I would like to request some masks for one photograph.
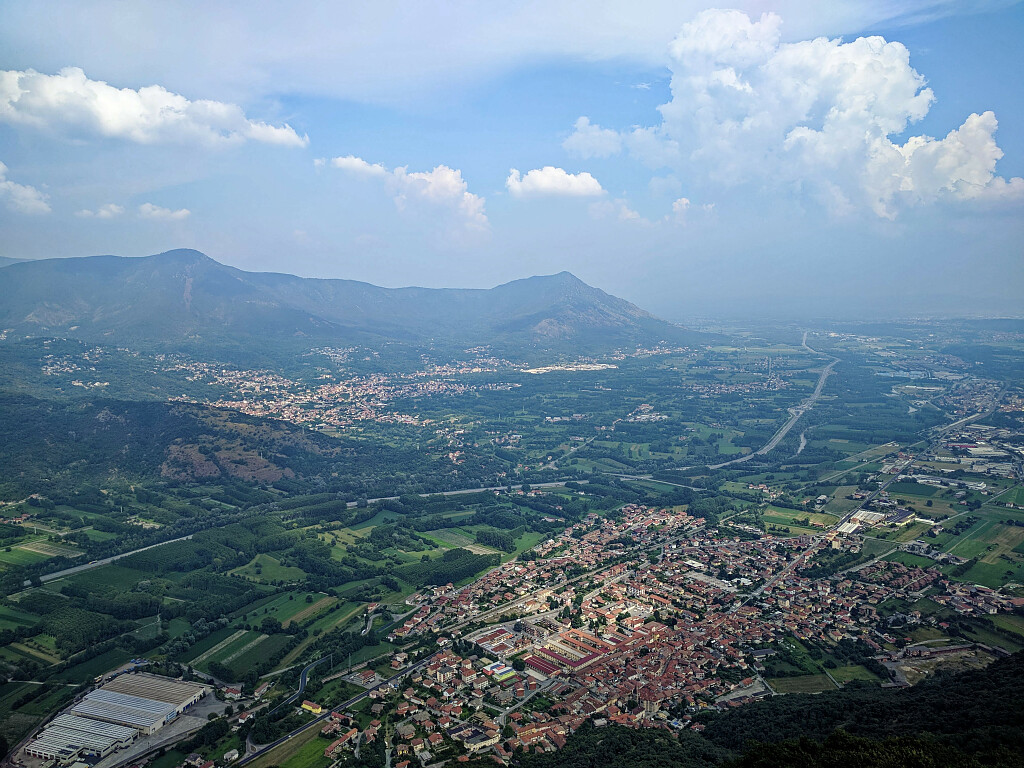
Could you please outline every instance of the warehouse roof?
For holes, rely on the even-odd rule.
[[[102,689],[98,689],[88,694],[72,711],[78,715],[125,724],[140,729],[150,729],[170,719],[178,713],[176,707],[168,703]]]
[[[180,708],[200,697],[205,693],[205,686],[151,674],[140,673],[121,675],[103,686],[103,690],[111,691],[173,704]]]
[[[125,745],[131,742],[136,735],[135,729],[66,714],[55,718],[29,746],[30,753],[67,759],[84,750],[104,754],[111,750],[115,745]]]

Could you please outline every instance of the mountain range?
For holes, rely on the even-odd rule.
[[[220,263],[197,251],[181,249],[143,258],[104,256],[35,260],[4,264],[0,270],[0,326],[11,337],[69,337],[88,341],[163,347],[260,343],[297,343],[370,344],[391,341],[414,345],[491,346],[498,350],[516,348],[592,351],[634,344],[697,343],[706,337],[657,318],[628,302],[591,287],[568,272],[517,280],[489,289],[385,288],[353,280],[303,278],[287,274],[243,271]]]

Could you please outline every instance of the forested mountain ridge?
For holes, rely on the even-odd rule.
[[[553,349],[564,345],[607,348],[619,344],[683,343],[703,337],[655,317],[628,302],[591,287],[568,272],[513,281],[490,289],[385,288],[352,280],[303,278],[285,274],[245,272],[219,263],[195,250],[177,250],[142,258],[106,256],[30,261],[7,265],[0,276],[5,289],[0,296],[0,326],[13,330],[12,336],[65,336],[93,341],[170,346],[183,343],[248,343],[253,341],[359,343],[390,340],[418,344],[528,346]]]

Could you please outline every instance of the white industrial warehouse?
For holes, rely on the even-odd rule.
[[[100,688],[89,693],[66,713],[55,718],[25,750],[31,756],[67,764],[83,755],[105,756],[118,749],[128,746],[139,734],[151,735],[198,702],[208,692],[205,686],[171,679],[155,675],[141,673],[120,676]]]

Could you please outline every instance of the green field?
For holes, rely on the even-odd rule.
[[[894,497],[913,496],[925,498],[929,498],[934,496],[943,490],[935,486],[917,483],[903,482],[897,482],[891,484],[887,489],[890,495]]]
[[[789,677],[766,679],[773,689],[779,693],[814,693],[836,689],[836,685],[824,673],[814,675],[804,675],[797,677]]]
[[[935,567],[935,562],[929,558],[916,555],[905,552],[896,552],[885,557],[885,561],[897,562],[904,565],[925,568]]]
[[[215,631],[206,637],[200,640],[193,645],[185,652],[190,660],[196,658],[220,643],[239,630],[235,627],[230,626]]]
[[[237,630],[223,640],[191,659],[189,664],[207,672],[211,664],[218,663],[229,665],[241,655],[257,648],[268,636],[255,631]]]
[[[280,594],[270,601],[260,604],[255,608],[247,608],[246,621],[252,624],[257,624],[267,616],[275,618],[285,625],[298,616],[305,613],[307,618],[327,608],[329,604],[320,602],[325,598],[324,594],[290,591]],[[312,603],[306,603],[306,597],[312,597]],[[319,604],[319,608],[314,611],[310,609]]]
[[[1011,503],[1018,506],[1024,506],[1024,486],[1018,486],[1007,491],[998,497],[998,503],[1003,504]]]
[[[331,763],[330,759],[324,757],[324,750],[330,741],[320,736],[318,728],[310,728],[294,738],[289,740],[251,762],[252,768],[268,768],[272,766],[285,765],[289,768],[323,768]]]
[[[99,542],[105,542],[117,538],[117,534],[113,533],[114,532],[102,531],[94,528],[90,528],[84,531],[85,535],[92,541]]]
[[[864,666],[858,665],[839,667],[830,671],[833,677],[842,684],[854,680],[860,680],[872,682],[878,682],[879,678]]]
[[[55,679],[70,682],[91,682],[95,677],[115,669],[124,664],[134,656],[132,652],[119,648],[115,648],[80,664],[70,667],[56,675]]]
[[[875,557],[892,549],[894,545],[892,542],[865,537],[862,547],[862,553],[868,557]]]
[[[236,651],[239,655],[229,661],[226,657],[223,662],[235,673],[236,677],[241,677],[255,665],[274,656],[278,652],[292,639],[288,635],[277,634],[268,636],[245,651]]]
[[[332,606],[307,627],[311,633],[317,629],[327,631],[343,624],[353,616],[360,612],[363,607],[362,603],[347,601],[348,602],[338,603]]]
[[[1024,641],[1024,617],[1013,614],[999,614],[991,617],[993,622],[999,627],[1013,632],[1020,635]]]
[[[10,606],[4,605],[0,605],[0,630],[5,629],[14,629],[24,626],[30,626],[34,624],[38,621],[38,617]]]
[[[47,560],[51,555],[43,554],[25,549],[20,546],[14,546],[9,548],[0,549],[0,563],[9,566],[21,566],[33,564]]]
[[[268,583],[282,582],[287,583],[302,581],[307,576],[300,568],[282,565],[279,560],[268,554],[262,553],[257,555],[246,565],[231,571],[232,574],[236,574],[253,581]]]
[[[771,526],[788,528],[791,534],[796,535],[823,531],[835,524],[839,519],[831,514],[799,511],[785,508],[770,506],[764,512],[762,519],[766,530]],[[796,521],[808,521],[809,525],[802,525]],[[812,526],[811,523],[818,523],[821,527]]]

